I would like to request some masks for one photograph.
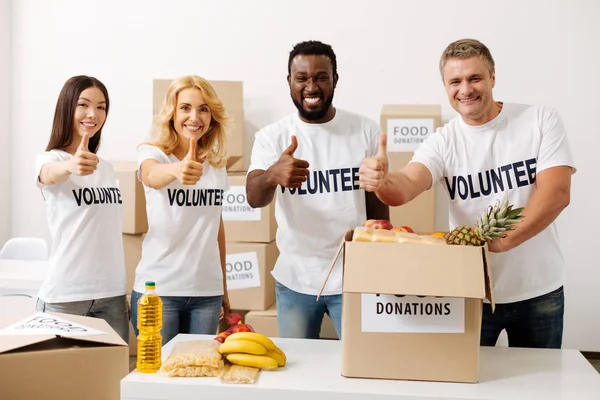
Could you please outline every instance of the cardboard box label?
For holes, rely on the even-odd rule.
[[[261,221],[261,208],[253,208],[248,204],[246,196],[246,190],[245,186],[230,186],[230,191],[225,192],[223,202],[223,221]]]
[[[407,296],[382,294],[362,294],[362,332],[425,333],[465,333],[465,298]]]
[[[60,317],[43,313],[36,313],[29,317],[11,325],[0,331],[0,335],[45,335],[47,334],[54,335],[83,336],[92,335],[106,334],[106,332],[102,331],[77,323],[68,320]]]
[[[414,152],[421,143],[434,132],[434,119],[430,118],[417,119],[409,118],[390,118],[387,122],[387,130],[388,140],[387,144],[388,152]]]
[[[246,252],[248,253],[227,254],[226,259],[226,266],[227,286],[229,290],[243,289],[262,286],[261,285],[257,252]]]

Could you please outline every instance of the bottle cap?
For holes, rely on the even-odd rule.
[[[148,289],[152,289],[155,288],[155,282],[153,281],[146,281],[145,283],[145,287]]]

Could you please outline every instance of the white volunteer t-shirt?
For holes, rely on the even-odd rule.
[[[223,295],[223,278],[218,245],[218,233],[222,208],[223,194],[228,188],[226,168],[213,168],[209,162],[204,162],[203,175],[195,186],[182,185],[177,179],[159,191],[144,185],[148,223],[149,228],[142,245],[142,256],[137,268],[134,284],[134,290],[141,293],[145,291],[145,281],[152,281],[156,282],[156,293],[162,296],[210,296]],[[138,155],[138,168],[145,159],[153,159],[163,164],[180,162],[173,154],[167,155],[157,147],[146,145],[140,147]],[[141,170],[138,169],[138,177],[141,181]]]
[[[505,103],[499,115],[493,120],[481,126],[468,126],[459,115],[445,125],[440,132],[432,135],[417,150],[412,161],[424,164],[431,172],[434,182],[439,181],[450,197],[450,229],[462,225],[474,225],[486,209],[508,194],[510,203],[516,207],[525,207],[536,187],[535,183],[536,173],[557,166],[572,166],[575,173],[574,164],[564,126],[557,112],[553,108]],[[563,284],[564,259],[560,250],[556,224],[552,223],[544,231],[512,250],[501,253],[489,253],[496,303],[511,303],[536,297],[551,292]]]
[[[52,150],[38,155],[36,162],[36,184],[41,190],[46,206],[46,213],[51,239],[49,259],[49,272],[40,289],[38,296],[43,302],[56,303],[80,301],[112,297],[126,294],[126,278],[122,237],[122,201],[112,166],[100,157],[96,172],[87,176],[70,175],[65,181],[49,186],[41,184],[38,177],[44,164],[69,160],[73,155],[60,150]]]
[[[380,129],[375,122],[353,113],[337,109],[335,117],[331,121],[321,124],[309,124],[304,122],[294,113],[260,130],[256,135],[249,170],[266,170],[278,160],[284,150],[290,146],[292,134],[297,137],[298,145],[293,157],[309,162],[309,176],[299,189],[285,189],[280,186],[276,190],[275,215],[278,225],[276,239],[280,254],[272,273],[277,281],[297,292],[312,295],[318,294],[344,233],[364,223],[366,216],[365,191],[359,188],[358,170],[364,157],[376,154]],[[340,256],[322,294],[340,294],[342,289],[342,259]]]

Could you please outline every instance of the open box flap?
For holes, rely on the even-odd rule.
[[[482,254],[484,262],[485,272],[485,283],[486,299],[491,303],[492,313],[495,309],[495,304],[493,292],[493,283],[488,255],[488,248],[487,243],[482,249]]]
[[[332,272],[339,257],[343,250],[344,250],[345,242],[352,240],[353,231],[347,231],[342,239],[334,257],[331,264],[324,281],[320,289],[316,300],[318,301]]]

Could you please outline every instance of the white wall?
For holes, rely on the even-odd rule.
[[[339,1],[306,0],[300,3],[273,0],[212,2],[184,1],[65,1],[23,0],[13,2],[12,184],[12,235],[47,235],[42,198],[34,187],[34,156],[44,148],[48,139],[56,97],[65,79],[76,74],[93,74],[105,82],[113,101],[100,154],[107,158],[135,159],[135,146],[146,138],[151,115],[152,78],[169,78],[192,73],[212,79],[244,80],[245,125],[250,139],[255,130],[294,110],[286,86],[287,54],[295,42],[314,38],[332,44],[337,54],[340,78],[334,104],[366,115],[378,121],[380,109],[383,103],[442,103],[446,120],[454,115],[447,102],[437,69],[439,54],[448,43],[462,37],[477,37],[489,46],[497,62],[496,100],[547,104],[558,108],[566,124],[579,169],[573,180],[572,203],[560,219],[564,251],[568,266],[565,347],[600,351],[600,297],[595,295],[600,279],[596,252],[598,212],[594,211],[599,193],[596,184],[594,164],[600,143],[600,61],[598,50],[600,2],[589,0],[509,0],[501,2],[463,1]]]
[[[10,193],[11,141],[10,109],[11,93],[11,13],[10,0],[0,0],[0,189],[0,248],[11,235],[10,224],[11,219],[10,214],[11,197]]]

